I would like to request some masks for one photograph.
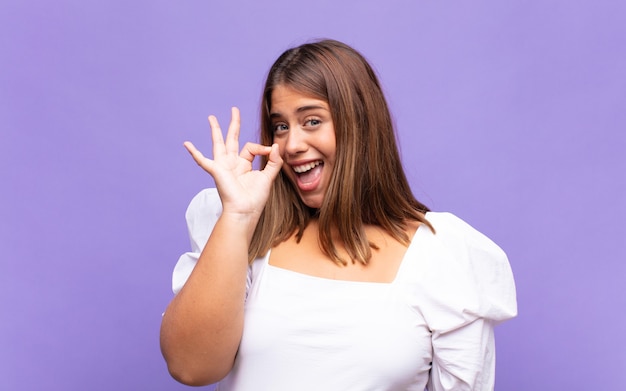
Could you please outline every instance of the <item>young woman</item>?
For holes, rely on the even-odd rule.
[[[187,385],[203,385],[219,382],[218,390],[439,390],[493,390],[495,365],[494,324],[516,315],[515,287],[507,258],[497,245],[454,215],[433,212],[414,198],[402,168],[389,111],[375,73],[357,51],[337,41],[325,40],[300,46],[284,52],[271,68],[265,86],[261,111],[261,144],[248,143],[239,149],[239,112],[235,107],[225,140],[215,116],[209,117],[213,143],[213,159],[206,158],[190,143],[184,143],[196,162],[214,178],[217,188],[204,190],[193,199],[186,213],[193,250],[181,256],[174,271],[174,297],[163,317],[160,343],[171,375]],[[252,160],[260,155],[263,169],[253,170]]]

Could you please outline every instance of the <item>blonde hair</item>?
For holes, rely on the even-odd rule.
[[[317,211],[303,204],[289,179],[281,172],[274,183],[267,203],[254,233],[249,251],[250,261],[265,254],[268,250],[296,233],[299,241],[311,218],[319,218],[320,248],[336,263],[345,265],[347,261],[340,257],[332,237],[332,231],[337,233],[352,261],[367,264],[376,245],[368,241],[364,229],[365,224],[380,226],[394,238],[407,246],[410,240],[407,232],[407,221],[417,221],[433,228],[423,216],[429,209],[414,198],[402,167],[390,113],[377,77],[365,58],[353,48],[335,40],[321,40],[287,50],[278,58],[269,71],[262,98],[261,113],[261,144],[272,145],[273,133],[269,116],[272,92],[277,85],[287,86],[306,95],[328,101],[334,126],[337,147],[335,168],[321,207]],[[266,156],[262,162],[263,167],[267,162]]]

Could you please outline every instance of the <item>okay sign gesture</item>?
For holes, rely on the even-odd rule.
[[[212,176],[216,184],[223,206],[223,213],[229,213],[246,215],[254,218],[260,216],[269,195],[271,185],[279,173],[283,162],[276,144],[269,146],[247,142],[239,152],[240,116],[239,108],[233,107],[231,111],[231,120],[225,140],[216,117],[211,115],[208,119],[211,128],[213,147],[213,159],[207,158],[190,142],[185,142],[184,145],[198,165]],[[267,165],[261,170],[253,170],[252,163],[255,157],[268,154],[269,158]]]

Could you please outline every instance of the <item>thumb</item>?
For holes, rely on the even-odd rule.
[[[277,144],[273,144],[270,152],[268,161],[263,171],[265,173],[273,180],[276,178],[282,167],[283,161],[280,155],[278,146]]]

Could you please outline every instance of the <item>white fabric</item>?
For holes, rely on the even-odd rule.
[[[436,230],[435,235],[423,224],[417,231],[405,255],[395,280],[390,284],[333,280],[306,275],[268,265],[269,253],[253,262],[249,272],[243,337],[232,372],[219,384],[218,390],[421,390],[437,391],[450,390],[492,390],[494,386],[495,364],[494,325],[517,314],[514,280],[504,251],[486,237],[452,214],[429,212],[426,217]],[[186,214],[193,251],[181,256],[174,270],[173,287],[175,294],[181,289],[191,272],[221,211],[221,204],[216,189],[206,189],[192,200]]]

